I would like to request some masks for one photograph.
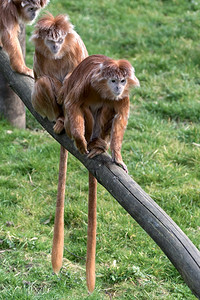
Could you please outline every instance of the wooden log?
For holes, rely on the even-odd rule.
[[[110,193],[119,203],[138,223],[151,237],[163,251],[182,276],[184,280],[196,297],[200,299],[200,252],[172,219],[153,201],[149,195],[145,193],[139,185],[127,174],[119,167],[112,162],[110,156],[106,154],[100,155],[92,159],[88,159],[86,155],[81,155],[74,145],[73,141],[68,138],[66,134],[56,135],[53,131],[53,124],[46,119],[44,119],[35,112],[31,104],[31,92],[33,85],[33,80],[25,76],[13,72],[10,67],[6,54],[0,49],[0,70],[4,75],[12,88],[18,95],[31,112],[44,128],[65,148],[73,155],[82,162],[82,163],[93,175]]]

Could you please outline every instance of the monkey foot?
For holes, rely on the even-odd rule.
[[[57,119],[55,124],[53,128],[53,129],[56,134],[60,134],[64,128],[64,117],[61,117]]]
[[[100,148],[93,148],[89,153],[87,157],[90,158],[92,158],[100,154],[105,152],[105,150]]]
[[[88,146],[89,154],[88,153],[88,158],[92,158],[95,157],[95,156],[100,154],[106,152],[106,151],[108,148],[108,143],[102,139],[101,138],[97,138],[89,142]]]

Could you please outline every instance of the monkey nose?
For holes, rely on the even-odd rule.
[[[58,46],[54,45],[53,46],[53,52],[56,53],[58,52],[59,48]]]
[[[116,86],[115,91],[116,95],[120,95],[121,93],[121,88],[117,87]]]

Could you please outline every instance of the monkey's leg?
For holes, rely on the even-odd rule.
[[[89,143],[88,148],[89,152],[88,157],[91,158],[95,157],[95,156],[107,151],[109,143],[108,142],[112,125],[112,121],[114,116],[114,112],[111,108],[104,105],[104,107],[95,114],[94,121],[95,119],[93,133],[91,141]]]
[[[70,130],[70,134],[74,140],[77,148],[82,154],[86,154],[88,153],[87,146],[87,142],[85,138],[85,122],[82,110],[78,106],[74,105],[70,105],[66,107],[66,112],[68,117],[67,120],[67,125],[69,121]],[[66,132],[68,130],[65,125]]]
[[[119,165],[127,172],[128,172],[127,166],[124,163],[122,159],[121,152],[122,143],[125,130],[127,125],[128,119],[129,103],[126,98],[126,101],[124,101],[119,105],[117,114],[115,116],[113,120],[112,128],[111,133],[111,138],[110,147],[112,154],[112,158],[115,163]]]
[[[57,194],[56,211],[54,225],[54,232],[53,239],[52,254],[51,258],[53,270],[57,274],[62,266],[63,255],[64,241],[64,207],[65,191],[66,177],[67,165],[68,151],[62,146],[61,145],[60,152],[60,161],[59,170],[58,189]]]
[[[95,287],[95,265],[96,243],[96,233],[97,219],[96,215],[97,197],[97,181],[95,177],[89,172],[89,187],[88,208],[88,221],[87,242],[87,249],[86,270],[86,274],[87,286],[89,293],[92,293]]]
[[[62,115],[62,111],[61,106],[58,105],[56,101],[56,90],[54,85],[51,80],[47,77],[44,76],[36,80],[33,91],[31,101],[32,99],[32,104],[34,108],[42,117],[46,117],[51,121],[55,121]]]
[[[3,46],[3,47],[8,54],[10,59],[10,64],[13,70],[19,73],[21,73],[30,76],[34,78],[33,71],[26,66],[24,60],[20,44],[18,38],[18,33],[16,29],[13,29],[13,33],[12,31],[11,33],[6,30],[4,30],[2,34],[1,39]]]

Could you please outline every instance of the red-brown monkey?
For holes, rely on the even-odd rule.
[[[18,38],[18,34],[20,30],[19,22],[32,23],[37,16],[41,8],[43,8],[50,0],[1,0],[0,3],[0,43],[8,54],[10,59],[10,63],[13,70],[20,73],[33,77],[33,71],[26,66],[24,61],[20,44]]]
[[[129,92],[131,87],[135,86],[139,86],[139,80],[136,78],[134,69],[127,60],[114,60],[102,55],[92,55],[83,60],[75,69],[63,85],[58,102],[63,104],[65,119],[65,129],[69,136],[73,138],[77,147],[81,153],[86,154],[91,158],[107,150],[109,141],[113,161],[119,165],[127,172],[127,168],[122,159],[121,153],[121,149],[124,132],[127,124],[129,112]],[[88,236],[86,270],[87,284],[89,292],[93,292],[95,285],[95,262],[96,234],[96,179],[89,173],[89,203]]]
[[[73,26],[70,22],[67,15],[59,15],[55,17],[49,13],[41,18],[35,25],[36,29],[31,38],[35,46],[34,65],[33,69],[34,73],[35,81],[34,89],[32,95],[32,103],[35,110],[41,115],[52,121],[56,121],[54,128],[55,133],[60,133],[63,128],[63,115],[61,106],[57,102],[58,93],[66,76],[68,76],[81,61],[88,56],[86,48],[82,40],[73,28]]]
[[[47,14],[40,19],[36,25],[36,29],[31,38],[35,45],[35,50],[33,72],[34,70],[35,83],[32,95],[32,102],[34,109],[43,117],[47,117],[50,121],[55,121],[54,132],[58,134],[64,129],[64,119],[61,106],[57,102],[58,94],[64,80],[84,58],[88,56],[86,48],[80,37],[73,28],[73,26],[66,15],[59,15],[54,18],[51,14]],[[61,145],[58,187],[54,232],[52,252],[52,264],[54,272],[58,273],[62,265],[64,241],[64,206],[65,188],[67,161],[68,152]]]

